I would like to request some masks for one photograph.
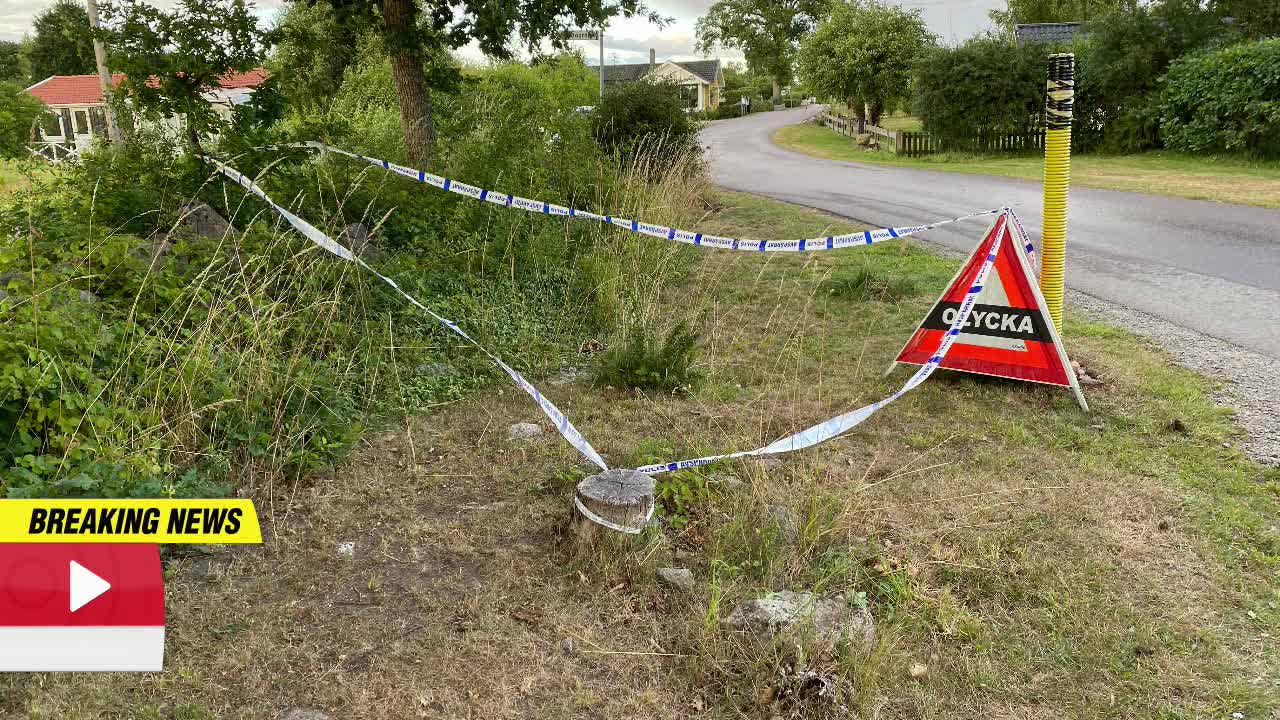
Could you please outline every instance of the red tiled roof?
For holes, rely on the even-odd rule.
[[[30,87],[25,91],[48,105],[82,104],[89,105],[102,103],[102,94],[100,81],[98,75],[74,75],[64,76],[54,75]],[[242,73],[232,73],[220,79],[219,84],[223,89],[232,89],[256,87],[266,80],[269,74],[265,68],[258,68]],[[113,86],[118,86],[125,76],[116,72],[113,76]]]

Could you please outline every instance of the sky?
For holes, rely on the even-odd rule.
[[[695,22],[715,0],[648,0],[649,6],[674,20],[667,28],[660,29],[643,20],[616,18],[606,32],[605,63],[610,64],[648,61],[648,49],[655,49],[659,60],[689,60],[701,57],[694,52]],[[987,14],[990,9],[1004,6],[1004,0],[885,0],[909,9],[919,9],[930,29],[948,43],[958,41],[990,26]],[[0,0],[0,39],[15,40],[30,32],[33,17],[53,4],[53,0]],[[282,5],[281,0],[258,0],[256,13],[267,23]],[[594,63],[598,53],[598,44],[594,42],[575,43],[581,46],[590,62]],[[477,48],[462,48],[460,54],[469,61],[484,60]],[[711,56],[727,60],[741,59],[741,52],[722,51]],[[151,0],[158,7],[170,7],[173,0]]]

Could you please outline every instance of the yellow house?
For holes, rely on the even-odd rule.
[[[657,64],[654,50],[650,50],[650,63],[606,65],[604,78],[607,85],[646,80],[671,82],[682,87],[689,111],[716,110],[720,101],[720,90],[723,85],[723,74],[719,59],[711,60],[679,62],[668,60]]]

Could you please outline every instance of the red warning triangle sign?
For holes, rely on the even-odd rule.
[[[1048,312],[1023,246],[1011,233],[1012,218],[1007,213],[995,222],[899,354],[897,362],[922,365],[937,351],[945,334],[955,321],[963,300],[999,233],[1004,235],[996,258],[968,319],[940,366],[947,369],[1074,388],[1083,407],[1084,402],[1074,373]]]

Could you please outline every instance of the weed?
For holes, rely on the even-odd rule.
[[[652,329],[637,321],[629,326],[620,345],[610,349],[602,358],[597,373],[597,381],[603,384],[670,393],[687,393],[702,379],[702,375],[695,367],[699,337],[698,332],[685,322],[679,322],[667,332],[661,341]]]

